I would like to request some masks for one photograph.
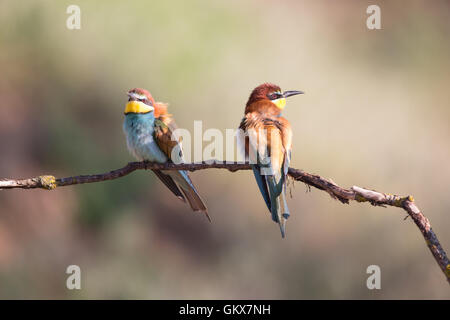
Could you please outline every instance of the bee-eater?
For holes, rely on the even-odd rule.
[[[246,105],[244,118],[242,120],[239,128],[245,132],[245,155],[250,161],[259,189],[272,216],[272,220],[279,224],[283,239],[285,235],[286,221],[290,215],[286,200],[286,179],[291,157],[292,133],[291,126],[287,119],[281,117],[281,113],[285,106],[287,97],[304,93],[301,91],[288,91],[282,92],[279,86],[268,83],[264,83],[253,90]]]
[[[176,125],[171,115],[167,113],[167,104],[156,102],[147,90],[139,88],[128,90],[127,94],[129,98],[124,111],[125,117],[123,128],[126,136],[127,144],[129,150],[132,155],[140,161],[148,161],[160,163],[165,163],[172,162],[179,163],[184,162],[180,139],[175,134]],[[199,211],[204,212],[208,219],[211,221],[204,203],[198,193],[189,176],[187,171],[181,170],[176,171],[170,170],[153,170],[157,177],[181,200],[185,202],[187,200],[193,211]]]

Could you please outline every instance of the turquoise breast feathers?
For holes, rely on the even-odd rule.
[[[126,114],[123,126],[124,131],[126,135],[127,145],[130,152],[139,160],[146,160],[154,162],[163,163],[167,162],[168,160],[167,156],[162,152],[154,139],[154,124],[155,120],[153,112],[150,112],[145,114],[140,114],[132,113]]]

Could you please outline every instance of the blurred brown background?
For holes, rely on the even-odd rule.
[[[306,95],[290,99],[285,114],[294,128],[293,166],[328,177],[343,186],[358,185],[392,193],[414,195],[447,251],[450,247],[450,163],[450,89],[450,6],[448,1],[206,1],[5,1],[0,3],[0,177],[29,177],[44,174],[63,176],[104,172],[120,167],[133,158],[128,154],[122,131],[125,90],[134,87],[148,88],[158,100],[169,102],[179,126],[192,130],[194,120],[203,120],[203,128],[235,128],[239,124],[247,97],[255,86],[266,81],[277,83],[285,90],[304,90]],[[343,298],[372,299],[450,298],[448,285],[413,222],[401,210],[376,208],[363,204],[342,205],[317,189],[307,193],[304,184],[297,183],[289,204],[292,214],[287,227],[287,239],[282,240],[277,225],[272,222],[251,173],[205,170],[191,174],[209,208],[213,224],[177,201],[151,173],[140,171],[115,181],[61,188],[51,192],[40,190],[13,190],[0,192],[0,298],[173,298],[227,299],[232,298],[339,299]],[[70,263],[82,267],[82,290],[67,291],[65,270]],[[366,29],[367,5],[378,4],[381,8],[382,30]],[[66,7],[72,3],[81,7],[81,30],[66,29]],[[366,289],[366,267],[372,264],[381,266],[381,290]]]

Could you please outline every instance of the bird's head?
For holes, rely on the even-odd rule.
[[[265,83],[260,85],[253,90],[248,100],[247,105],[246,103],[247,108],[255,102],[263,100],[267,101],[271,101],[280,111],[283,110],[286,104],[286,98],[295,95],[302,94],[305,92],[299,91],[286,91],[282,92],[279,86],[269,83]]]
[[[129,98],[125,108],[124,114],[134,113],[141,114],[149,113],[154,111],[155,102],[149,91],[139,88],[135,88],[128,91],[127,94]]]

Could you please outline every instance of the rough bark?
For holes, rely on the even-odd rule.
[[[333,198],[347,205],[351,200],[359,202],[367,202],[372,205],[385,207],[390,206],[401,208],[407,212],[421,232],[429,249],[445,276],[448,283],[450,284],[450,262],[436,235],[433,231],[429,221],[415,203],[412,196],[401,196],[384,193],[356,186],[347,189],[339,186],[331,180],[297,169],[289,168],[288,174],[293,179],[326,192]],[[249,164],[229,162],[206,161],[206,162],[191,164],[162,164],[146,162],[130,162],[125,167],[101,174],[75,176],[62,178],[56,178],[50,175],[46,175],[25,179],[0,179],[0,190],[17,188],[28,189],[40,188],[50,190],[60,187],[78,184],[91,183],[116,179],[129,174],[136,170],[146,169],[183,170],[194,171],[214,168],[219,169],[226,169],[232,172],[251,169]]]

